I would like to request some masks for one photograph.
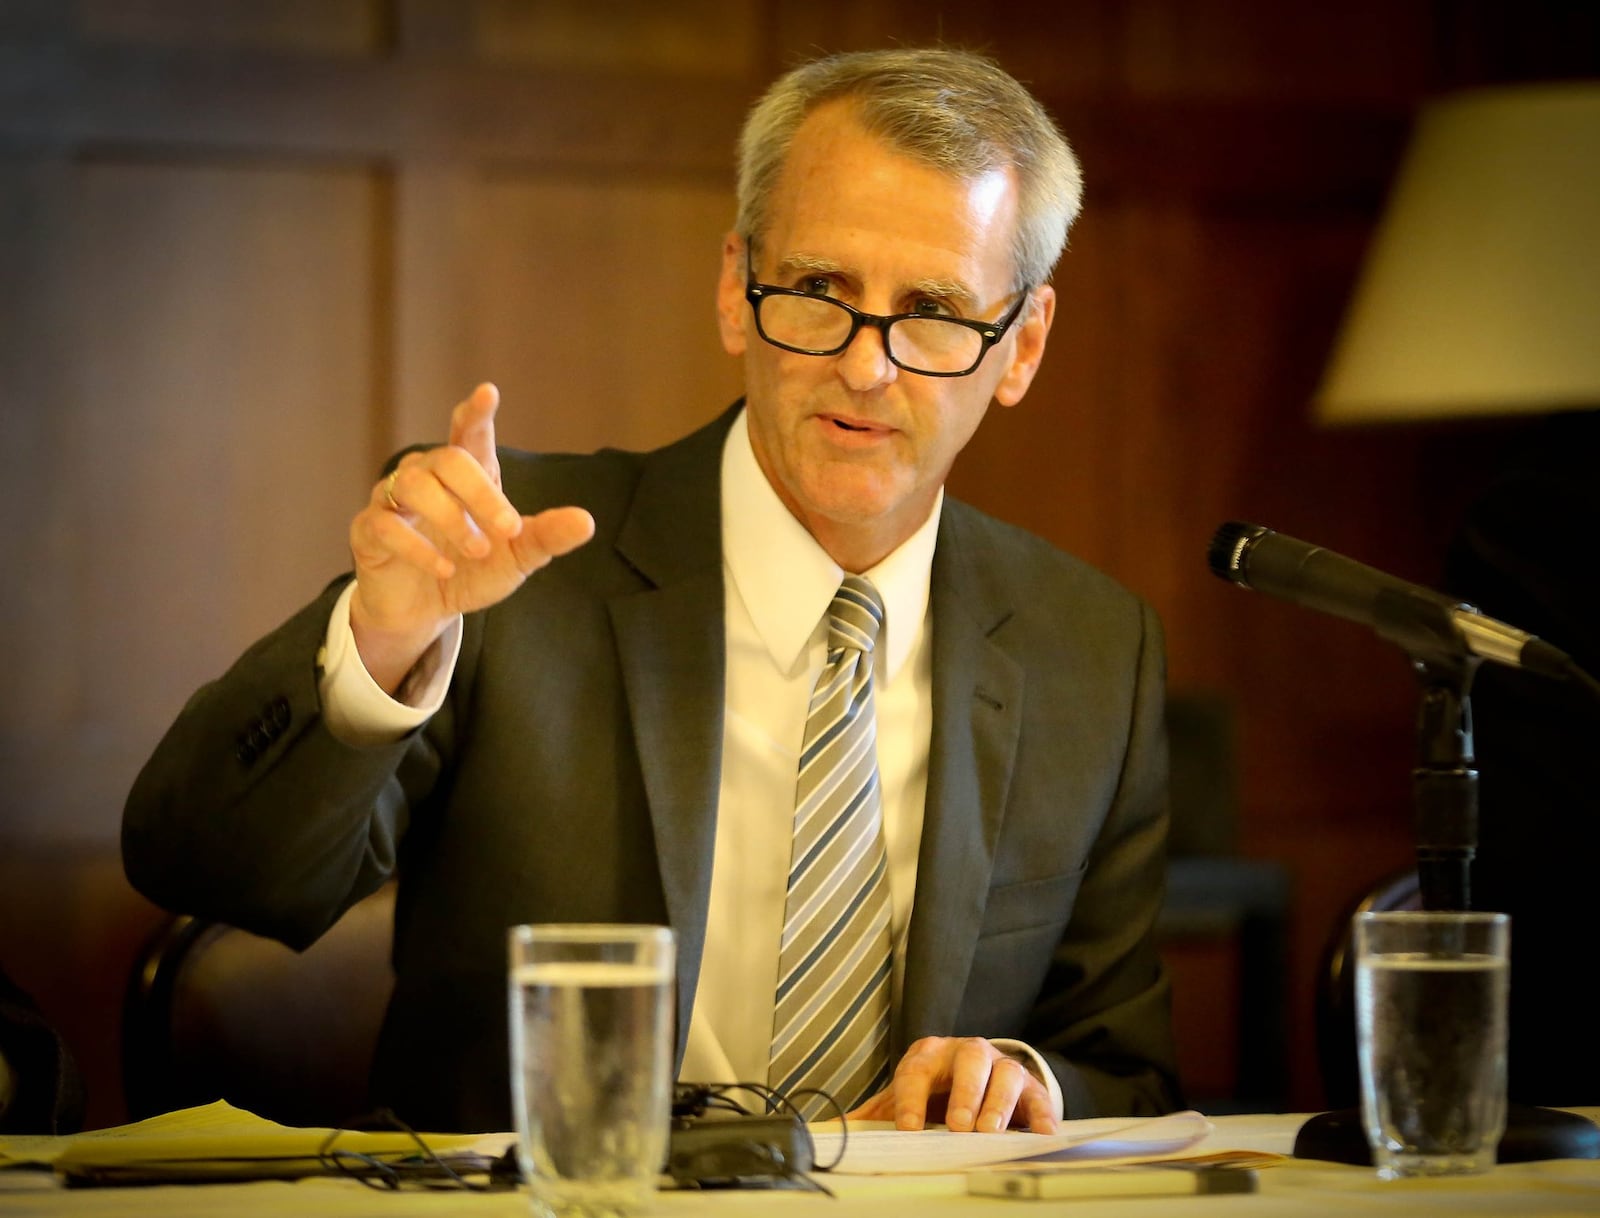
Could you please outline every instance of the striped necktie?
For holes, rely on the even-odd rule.
[[[888,1076],[889,981],[891,960],[890,907],[876,748],[872,676],[873,650],[884,614],[876,589],[865,578],[849,575],[830,604],[827,660],[811,697],[798,770],[792,853],[785,906],[768,1082],[780,1095],[791,1096],[807,1119],[834,1114],[825,1098],[794,1094],[811,1088],[825,1093],[846,1111],[883,1087]]]

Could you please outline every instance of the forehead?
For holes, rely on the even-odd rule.
[[[968,284],[978,296],[989,297],[1010,291],[1012,239],[1016,223],[1017,191],[1014,171],[1002,167],[965,179],[896,151],[860,124],[848,102],[829,102],[808,116],[796,133],[771,197],[762,248],[763,258],[816,258],[859,269],[864,276],[881,276],[896,281],[936,278]]]

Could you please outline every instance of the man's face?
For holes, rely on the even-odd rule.
[[[880,331],[864,326],[844,353],[823,357],[787,352],[760,339],[745,293],[741,235],[728,234],[717,301],[724,347],[744,359],[750,432],[756,458],[781,500],[842,567],[860,572],[880,560],[923,524],[957,454],[972,436],[992,399],[1011,406],[1025,394],[1042,355],[1055,301],[1049,286],[1035,288],[1035,302],[969,376],[945,378],[911,374],[888,361]],[[999,320],[1015,302],[1011,245],[1018,195],[1011,171],[995,171],[965,182],[896,153],[858,127],[848,103],[834,102],[813,111],[797,134],[771,200],[768,229],[753,251],[756,280],[773,285],[825,293],[875,315],[923,311],[987,321]]]

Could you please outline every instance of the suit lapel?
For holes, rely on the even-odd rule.
[[[966,507],[947,499],[942,517],[931,579],[934,702],[928,785],[919,854],[915,901],[909,929],[904,987],[891,1051],[898,1056],[918,1036],[950,1034],[967,981],[979,931],[1020,730],[1024,670],[992,638],[1013,612],[1012,597],[973,563],[985,546],[972,536]]]
[[[678,942],[678,1046],[680,1057],[687,1032],[704,942],[720,777],[725,667],[723,579],[720,528],[720,458],[722,443],[733,415],[731,411],[710,426],[646,458],[634,499],[616,542],[618,555],[638,572],[647,585],[642,590],[613,598],[610,604],[624,686],[651,815],[667,913]]]

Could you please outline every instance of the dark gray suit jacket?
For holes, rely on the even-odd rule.
[[[506,927],[536,921],[665,921],[679,935],[678,1047],[688,1027],[705,932],[719,778],[725,655],[718,461],[733,413],[655,453],[558,456],[502,452],[504,487],[523,513],[572,502],[594,513],[595,540],[538,573],[503,603],[466,619],[460,662],[444,708],[421,729],[393,745],[360,750],[336,741],[321,721],[316,661],[337,584],[193,696],[135,782],[122,827],[125,864],[133,884],[157,903],[305,945],[398,868],[395,952],[397,983],[374,1070],[375,1095],[420,1129],[510,1129],[505,993]],[[1163,893],[1165,831],[1164,653],[1154,612],[1111,580],[1034,537],[946,499],[932,573],[934,716],[927,798],[902,1002],[894,1017],[892,1052],[930,1033],[1021,1037],[1048,1055],[1072,1116],[1167,1110],[1178,1103],[1165,976],[1150,936]]]

